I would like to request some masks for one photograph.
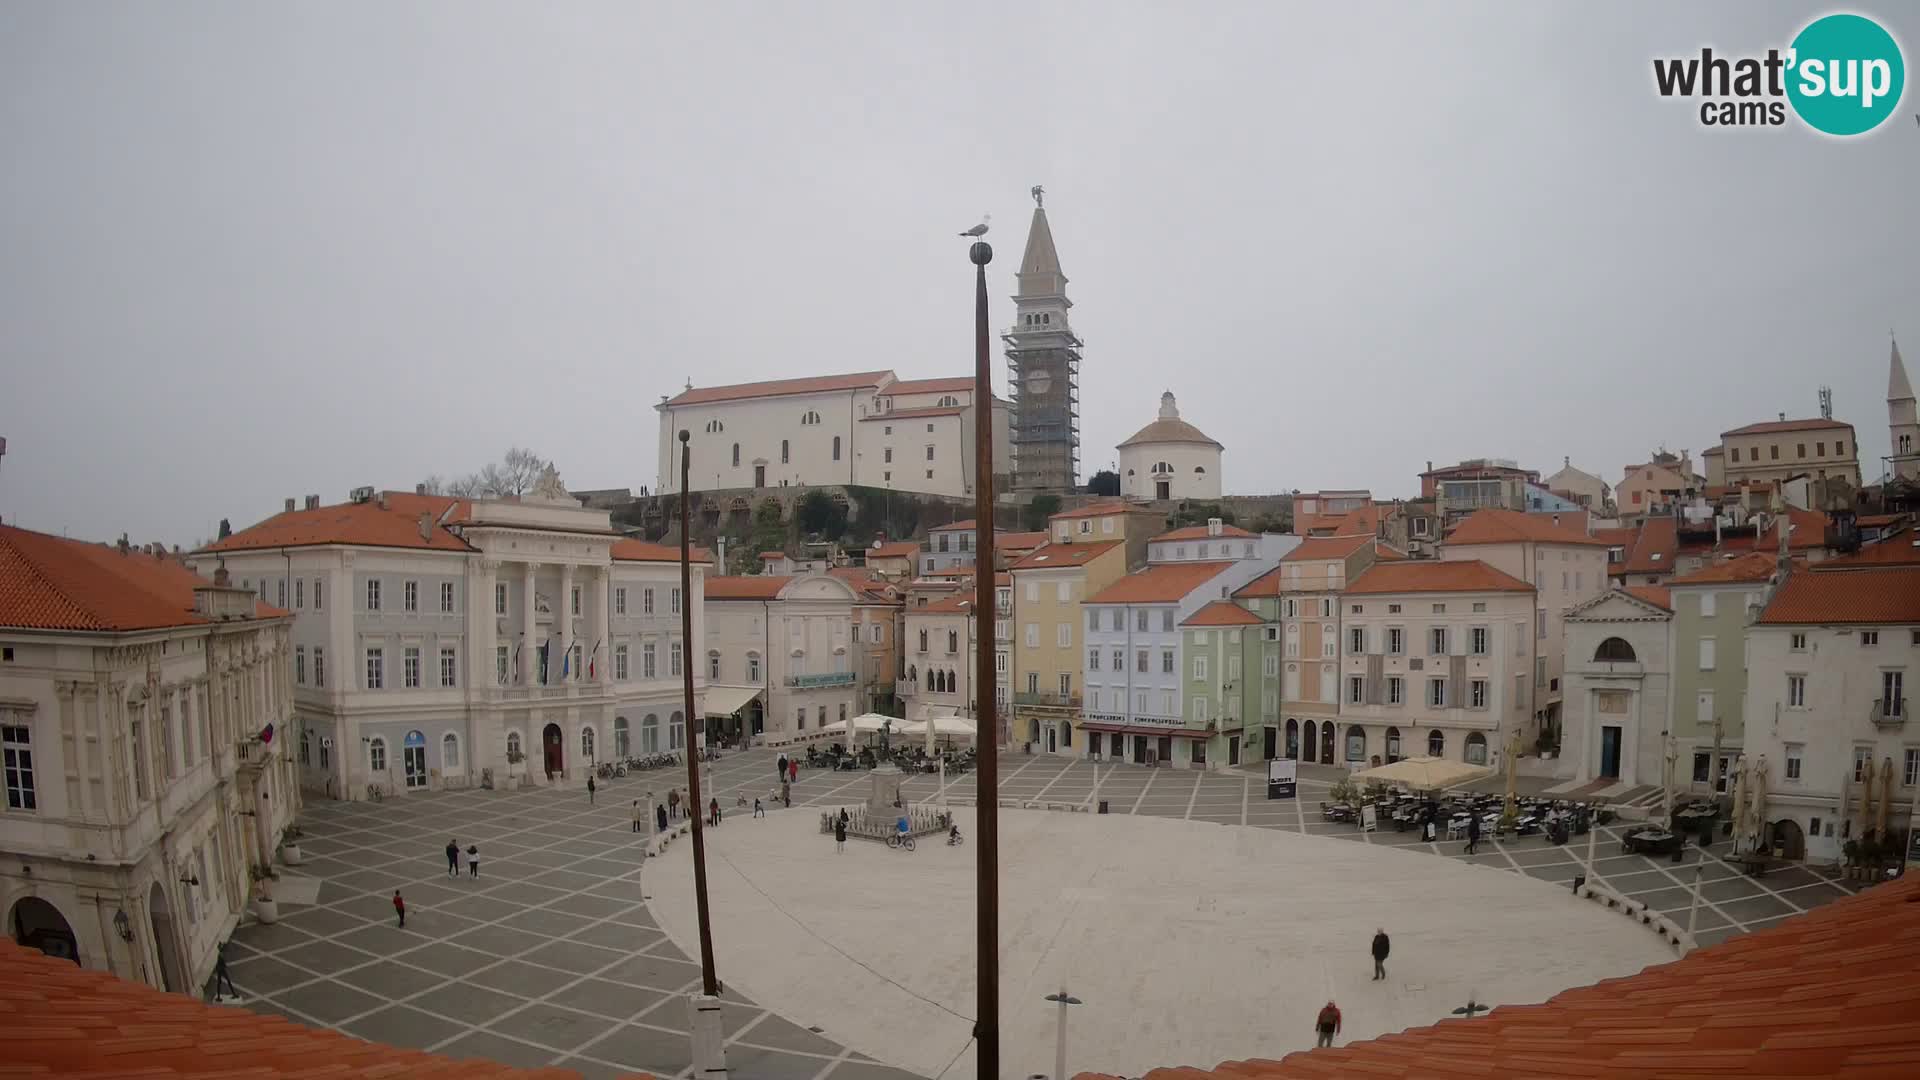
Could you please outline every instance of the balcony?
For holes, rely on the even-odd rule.
[[[1892,699],[1876,699],[1872,704],[1870,711],[1870,718],[1876,727],[1884,730],[1897,729],[1904,725],[1908,717],[1905,698]]]
[[[856,673],[850,671],[829,673],[789,675],[785,677],[784,684],[787,688],[802,689],[810,689],[853,685],[856,680]]]
[[[1023,706],[1063,709],[1079,709],[1083,698],[1077,693],[1066,694],[1055,692],[1023,692],[1013,694],[1015,704]]]
[[[898,678],[895,682],[895,696],[903,700],[916,697],[918,693],[918,685],[917,681]]]

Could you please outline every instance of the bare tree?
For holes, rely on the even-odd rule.
[[[423,482],[427,493],[464,498],[492,498],[524,495],[531,491],[550,463],[529,449],[515,447],[508,450],[501,462],[488,464],[481,471],[454,477],[444,477],[439,474],[430,475]]]
[[[439,474],[429,474],[418,486],[421,493],[431,495],[447,495],[447,481]]]

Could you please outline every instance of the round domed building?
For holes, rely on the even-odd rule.
[[[1223,446],[1180,417],[1173,393],[1162,394],[1158,418],[1118,445],[1122,495],[1131,498],[1167,500],[1192,499],[1217,500],[1222,494],[1221,465]]]

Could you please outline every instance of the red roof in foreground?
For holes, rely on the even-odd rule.
[[[228,1077],[267,1080],[296,1077],[365,1078],[521,1078],[545,1080],[580,1077],[570,1068],[521,1069],[475,1059],[462,1060],[369,1042],[338,1032],[307,1027],[279,1017],[202,1003],[191,996],[168,993],[50,957],[8,941],[0,941],[0,1038],[5,1041],[4,1074],[76,1077]]]
[[[1861,624],[1920,624],[1920,567],[1890,567],[1839,572],[1789,572],[1757,621],[1763,624],[1815,625]]]
[[[1909,1079],[1920,1074],[1920,946],[1920,874],[1914,874],[1636,974],[1566,991],[1541,1004],[1498,1007],[1480,1019],[1454,1019],[1336,1048],[1296,1052],[1281,1059],[1222,1063],[1214,1070],[1158,1069],[1145,1073],[1143,1080],[1304,1080],[1363,1077],[1390,1080],[1527,1077],[1623,1080],[1802,1077]],[[1075,1080],[1108,1080],[1083,1073]]]
[[[203,625],[214,621],[195,613],[194,588],[213,584],[172,558],[134,550],[122,555],[117,547],[72,540],[8,526],[0,526],[0,627],[52,630],[107,632]],[[256,600],[255,617],[273,617],[286,614]]]

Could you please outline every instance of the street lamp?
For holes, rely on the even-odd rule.
[[[124,909],[120,908],[116,910],[113,920],[114,928],[123,941],[130,943],[133,939],[133,932],[131,928],[130,921]]]
[[[1064,986],[1058,993],[1046,995],[1044,1000],[1058,1004],[1058,1016],[1055,1069],[1054,1080],[1066,1080],[1066,1024],[1068,1007],[1083,1004],[1081,1000],[1068,994]]]

